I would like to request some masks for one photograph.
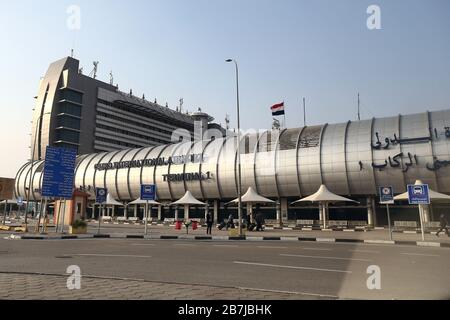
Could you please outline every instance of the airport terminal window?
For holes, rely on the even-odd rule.
[[[162,129],[153,126],[130,120],[131,119],[126,119],[122,117],[117,116],[105,113],[106,112],[97,112],[97,116],[102,116],[106,118],[123,122],[144,128],[170,135],[172,134],[172,132]]]
[[[80,117],[81,117],[81,106],[67,102],[61,102],[59,106],[59,113],[65,113]]]
[[[63,116],[58,116],[57,125],[59,127],[64,127],[80,130],[80,119],[72,118],[74,117],[67,116],[61,115]]]
[[[62,93],[62,99],[63,99],[77,103],[78,103],[82,104],[83,94],[69,89],[64,89]]]
[[[74,131],[61,129],[63,130],[57,130],[56,133],[56,139],[59,141],[65,141],[69,142],[78,143],[79,141],[79,133]]]
[[[162,144],[166,144],[172,142],[169,140],[163,140],[152,137],[150,137],[147,135],[140,134],[121,129],[99,124],[97,124],[96,127],[102,129],[130,136],[155,142]]]

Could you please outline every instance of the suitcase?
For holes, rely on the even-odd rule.
[[[225,221],[224,223],[223,221],[218,227],[219,230],[222,230],[226,225]]]
[[[257,224],[251,223],[253,224],[250,224],[248,229],[249,231],[253,231],[255,229],[256,225]]]

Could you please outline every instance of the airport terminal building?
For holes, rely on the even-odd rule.
[[[242,190],[252,187],[261,195],[277,201],[277,207],[264,209],[267,217],[284,221],[317,217],[317,205],[291,206],[291,202],[315,193],[323,183],[331,192],[357,200],[358,204],[330,208],[331,219],[366,220],[368,216],[372,224],[384,224],[385,218],[384,209],[378,203],[378,186],[393,186],[396,195],[405,192],[407,184],[413,184],[419,178],[435,191],[450,194],[450,110],[444,110],[361,121],[258,132],[248,132],[243,135],[238,149],[237,136],[215,137],[211,139],[122,149],[112,151],[100,148],[79,156],[76,164],[75,189],[92,193],[96,187],[106,187],[113,198],[127,203],[140,197],[140,184],[156,184],[158,201],[168,203],[179,199],[189,190],[198,199],[207,201],[214,210],[216,220],[237,210],[227,204],[237,196],[238,166],[238,150],[240,154],[242,169]],[[33,187],[31,199],[39,201],[42,181],[43,160],[34,162],[33,173],[29,162],[17,172],[15,187],[16,196],[25,197],[29,179],[31,174]],[[411,215],[418,218],[417,210],[405,204],[400,204],[392,208],[393,215],[405,217]],[[436,219],[438,212],[450,208],[436,204],[431,207],[431,218]],[[173,208],[163,207],[162,217],[174,217]],[[44,146],[48,141],[40,141]]]
[[[69,148],[76,148],[79,155],[122,149],[138,148],[146,146],[154,146],[172,143],[171,138],[172,132],[177,129],[183,129],[193,135],[196,120],[203,129],[213,128],[224,131],[219,125],[212,123],[213,118],[203,112],[197,112],[193,114],[182,113],[181,108],[176,110],[148,101],[143,95],[141,99],[132,94],[132,90],[128,93],[121,92],[116,85],[97,80],[95,73],[91,76],[84,75],[79,66],[79,61],[71,57],[67,57],[51,64],[40,83],[33,115],[31,141],[32,159],[37,160],[45,158],[45,149],[48,145]]]

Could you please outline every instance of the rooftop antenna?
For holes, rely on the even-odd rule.
[[[358,121],[362,120],[361,119],[360,114],[360,94],[358,91]]]
[[[230,128],[230,117],[227,113],[225,119],[226,126],[226,130],[229,130]]]
[[[71,58],[73,58],[74,54],[74,49],[71,49]]]
[[[304,96],[303,101],[303,106],[304,122],[304,127],[306,127],[306,99]]]
[[[89,76],[94,78],[95,80],[97,76],[97,73],[99,61],[95,61],[93,62],[94,68],[89,75]]]
[[[180,98],[179,103],[180,101],[179,110],[180,114],[182,112],[182,108],[184,103],[184,99],[182,98]]]
[[[113,85],[114,81],[113,72],[111,71],[109,75],[110,75],[110,85],[114,86]]]

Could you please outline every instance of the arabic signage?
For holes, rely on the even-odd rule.
[[[42,196],[45,197],[72,198],[74,182],[74,171],[77,151],[74,149],[68,149],[49,146],[46,150],[42,190]]]
[[[174,156],[166,158],[163,157],[157,158],[138,160],[115,162],[113,162],[96,164],[94,167],[95,169],[100,171],[107,170],[113,170],[127,168],[139,168],[144,167],[165,166],[174,164],[177,165],[191,163],[199,163],[204,161],[206,157],[201,154],[194,154],[188,156],[184,155],[180,156]]]
[[[409,185],[407,186],[408,190],[408,197],[409,203],[410,205],[425,204],[430,204],[429,187],[428,185]]]

